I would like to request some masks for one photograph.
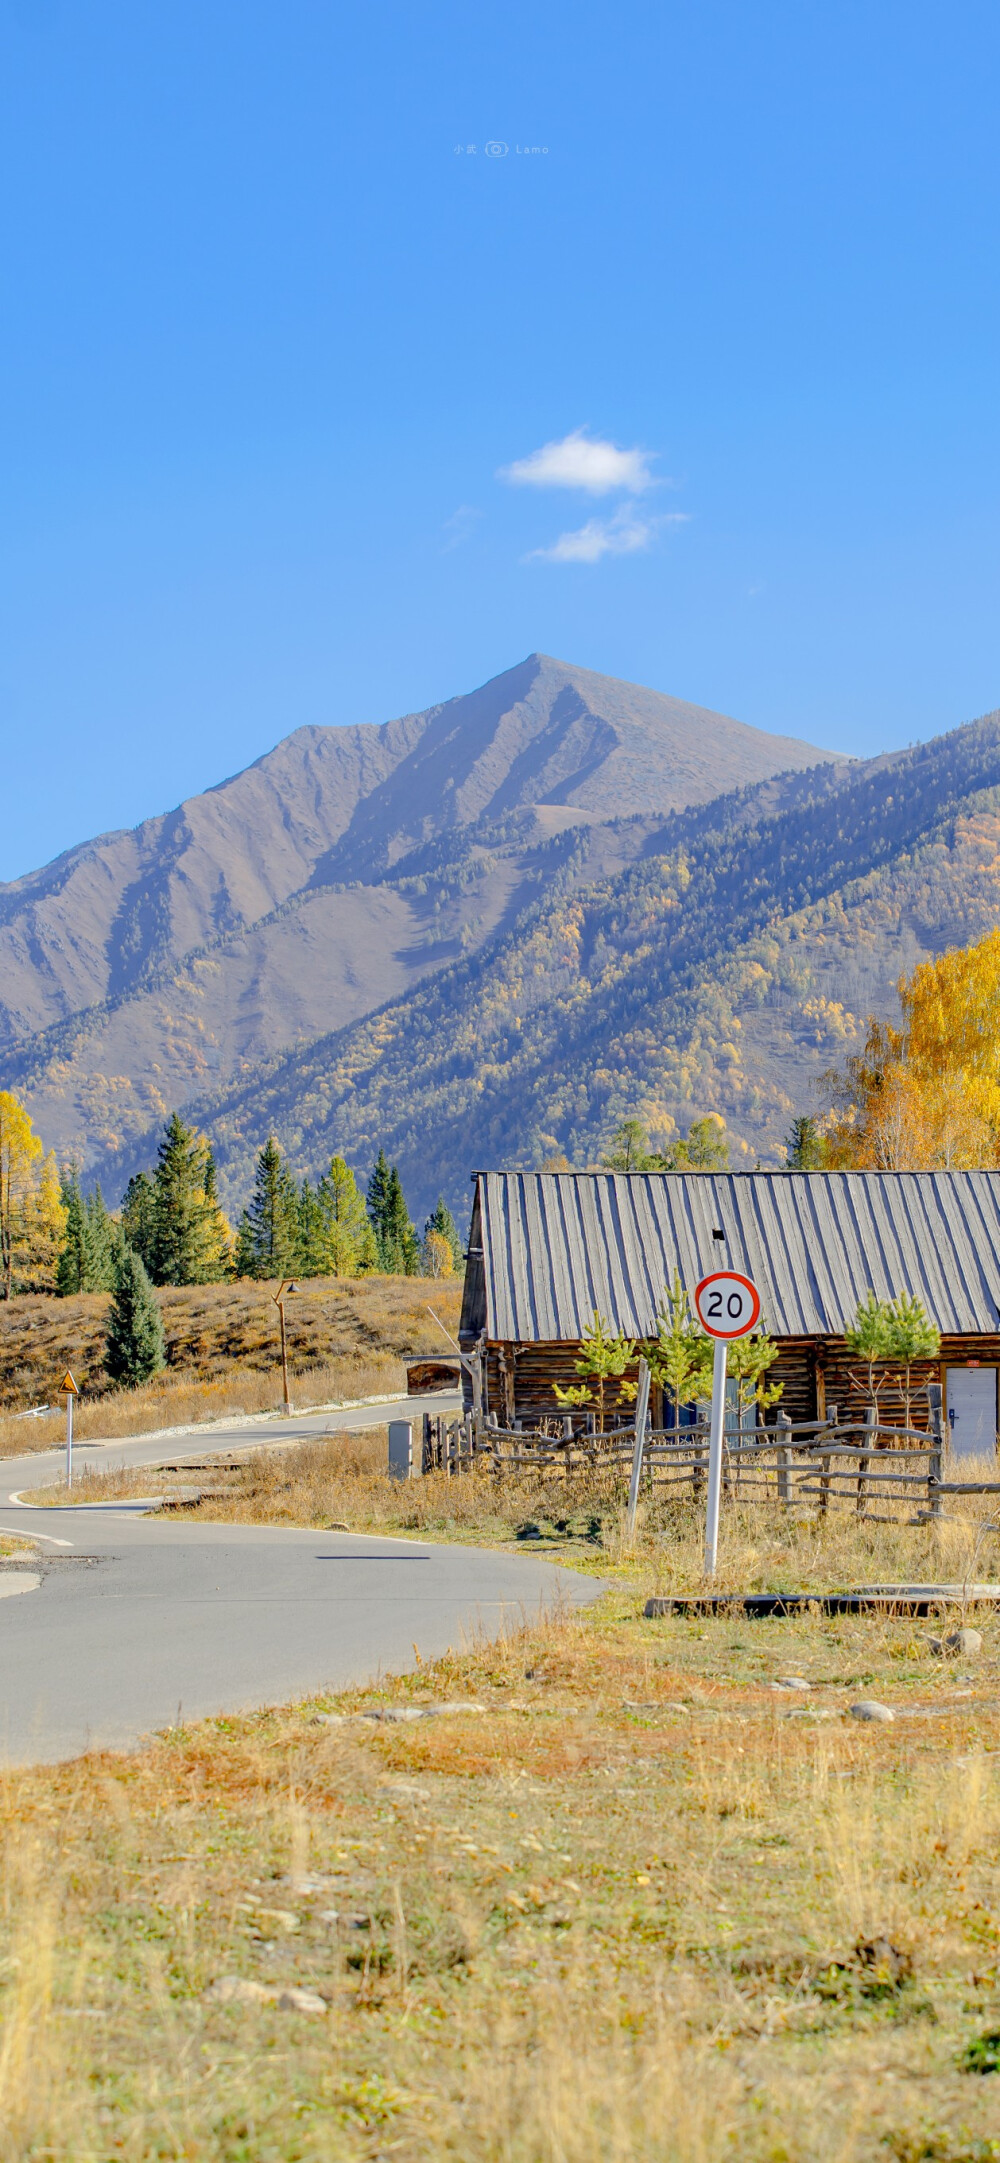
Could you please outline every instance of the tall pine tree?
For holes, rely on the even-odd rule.
[[[381,1146],[366,1189],[366,1210],[375,1239],[379,1268],[385,1268],[384,1253],[388,1220],[387,1216],[391,1173],[384,1151]]]
[[[63,1173],[61,1184],[61,1196],[66,1213],[66,1226],[63,1246],[58,1261],[56,1273],[56,1291],[59,1296],[71,1296],[86,1288],[86,1228],[78,1172],[75,1166]]]
[[[80,1292],[106,1291],[113,1288],[122,1246],[121,1229],[108,1214],[99,1185],[84,1199],[81,1194],[78,1171],[74,1167],[61,1178],[61,1199],[65,1214],[65,1233],[56,1269],[56,1289],[61,1297]]]
[[[240,1274],[262,1279],[286,1277],[298,1267],[299,1238],[299,1211],[294,1179],[272,1134],[258,1156],[253,1197],[241,1220],[237,1245],[237,1268]]]
[[[364,1270],[378,1267],[377,1239],[353,1172],[341,1155],[335,1155],[319,1186],[318,1199],[324,1222],[325,1269],[331,1274],[352,1277]]]
[[[181,1286],[218,1281],[229,1273],[228,1231],[215,1194],[214,1161],[207,1141],[174,1113],[168,1121],[153,1178],[155,1200],[151,1274],[157,1284]]]
[[[149,1173],[142,1171],[130,1178],[122,1203],[121,1219],[124,1236],[129,1246],[140,1256],[149,1274],[155,1267],[156,1229],[156,1183]]]
[[[312,1187],[308,1178],[303,1178],[297,1201],[297,1259],[295,1265],[296,1273],[304,1278],[325,1275],[328,1271],[323,1210],[318,1193]]]
[[[390,1172],[387,1188],[382,1245],[382,1266],[386,1273],[413,1275],[420,1271],[420,1250],[413,1224],[409,1217],[398,1169],[394,1166]]]

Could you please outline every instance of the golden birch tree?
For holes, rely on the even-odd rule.
[[[42,1144],[23,1105],[12,1093],[0,1090],[0,1298],[9,1299],[15,1289],[52,1289],[56,1265],[65,1229],[65,1216],[54,1155],[45,1156]]]

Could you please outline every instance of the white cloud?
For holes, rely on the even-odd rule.
[[[625,555],[648,549],[663,526],[686,522],[685,514],[677,513],[653,518],[639,515],[631,505],[625,504],[608,519],[592,518],[583,527],[563,534],[551,546],[535,550],[524,560],[560,563],[595,563],[607,555]]]
[[[447,552],[463,544],[470,539],[479,521],[485,515],[481,509],[463,504],[444,523],[442,530],[446,537],[443,544],[442,552]]]
[[[648,465],[649,454],[637,448],[624,450],[609,441],[589,436],[584,429],[577,429],[558,441],[549,442],[527,457],[499,470],[498,477],[513,485],[580,489],[596,497],[621,490],[633,495],[641,493],[656,483]]]

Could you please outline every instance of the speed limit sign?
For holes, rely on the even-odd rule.
[[[698,1283],[694,1296],[695,1311],[703,1328],[715,1340],[709,1452],[705,1552],[705,1578],[714,1577],[717,1558],[727,1384],[728,1342],[746,1336],[755,1326],[761,1314],[761,1298],[751,1279],[734,1270],[720,1270],[707,1275]]]
[[[753,1329],[760,1317],[761,1303],[759,1292],[750,1279],[735,1271],[716,1271],[702,1279],[697,1286],[694,1297],[695,1311],[706,1333],[717,1339],[734,1339],[745,1335]]]

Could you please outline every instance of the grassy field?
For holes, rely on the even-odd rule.
[[[125,2157],[128,2163],[437,2163],[987,2163],[1000,2160],[1000,1627],[992,1609],[966,1611],[984,1644],[949,1658],[931,1649],[944,1624],[881,1617],[643,1618],[649,1593],[698,1589],[703,1523],[691,1506],[647,1497],[631,1547],[615,1480],[496,1487],[489,1474],[389,1483],[383,1429],[267,1452],[198,1475],[226,1492],[193,1508],[193,1516],[325,1524],[542,1548],[605,1580],[592,1610],[538,1617],[497,1645],[474,1644],[382,1686],[166,1732],[137,1753],[6,1775],[2,1791],[3,1919],[0,1934],[0,2148],[5,2163]],[[989,1498],[969,1498],[941,1526],[860,1524],[849,1510],[806,1521],[745,1504],[724,1511],[719,1584],[743,1589],[1000,1576]],[[81,1480],[79,1497],[150,1489],[149,1473]],[[861,1724],[850,1706],[875,1699],[894,1717]]]
[[[997,1893],[1000,1646],[992,1617],[975,1663],[935,1659],[925,1626],[863,1618],[779,1622],[642,1620],[643,1583],[619,1582],[587,1616],[551,1617],[495,1646],[479,1645],[388,1687],[169,1732],[130,1757],[92,1756],[64,1767],[6,1774],[2,1800],[0,2116],[5,2159],[218,2159],[220,2163],[402,2162],[619,2163],[877,2163],[988,2163],[1000,2146],[1000,1904]],[[845,1710],[856,1697],[878,1697],[897,1712],[893,1723],[861,1727]],[[774,1687],[796,1673],[808,1690]]]
[[[174,1425],[278,1408],[282,1400],[278,1319],[271,1295],[276,1285],[241,1283],[159,1292],[167,1340],[169,1368],[154,1383],[135,1391],[112,1391],[102,1369],[108,1295],[82,1295],[64,1300],[26,1296],[0,1303],[0,1456],[52,1447],[61,1430],[62,1412],[34,1420],[11,1416],[40,1403],[56,1403],[56,1385],[68,1366],[82,1388],[75,1424],[79,1438],[124,1437]],[[372,1276],[356,1280],[309,1280],[285,1303],[293,1402],[312,1403],[357,1399],[404,1389],[407,1359],[448,1353],[447,1342],[427,1311],[431,1304],[454,1335],[461,1303],[461,1281]]]

